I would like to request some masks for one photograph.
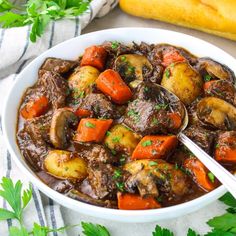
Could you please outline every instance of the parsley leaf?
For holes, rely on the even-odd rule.
[[[105,227],[98,224],[87,223],[85,222],[81,222],[81,223],[83,230],[83,234],[86,236],[110,236],[110,233],[109,232]]]
[[[88,9],[91,0],[32,0],[28,0],[27,3],[19,7],[13,4],[7,0],[0,0],[0,12],[4,13],[0,16],[0,24],[3,28],[18,27],[27,25],[31,25],[30,40],[33,42],[35,42],[39,36],[40,38],[51,20],[58,20],[64,18],[69,18],[81,15],[83,13]]]
[[[144,147],[152,145],[152,141],[151,140],[147,140],[142,142],[142,146]]]
[[[236,232],[236,215],[231,213],[226,213],[220,216],[215,217],[207,222],[207,224],[215,229],[216,229],[224,231]]]
[[[155,230],[156,231],[152,232],[152,236],[174,236],[173,232],[170,231],[170,230],[163,228],[161,228],[158,224],[155,228]]]
[[[203,236],[234,236],[236,235],[232,233],[219,230],[213,230],[213,231],[206,234]]]
[[[189,228],[187,235],[188,236],[201,236],[194,231],[195,230],[190,229]]]
[[[20,228],[12,226],[11,228],[10,226],[9,232],[9,236],[29,236],[29,234],[26,229],[27,228],[23,227]],[[34,235],[37,236],[39,235]]]
[[[223,204],[225,204],[232,207],[236,207],[236,199],[228,192],[225,194],[220,198],[218,199],[223,202],[225,203]]]
[[[97,126],[96,125],[88,121],[85,123],[85,126],[89,128],[93,128]]]

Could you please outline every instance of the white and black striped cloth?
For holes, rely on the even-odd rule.
[[[1,114],[4,99],[7,92],[19,72],[33,59],[44,51],[61,42],[79,35],[82,29],[96,17],[100,17],[108,13],[113,8],[117,5],[118,0],[93,0],[90,5],[89,10],[80,17],[74,19],[51,22],[42,38],[41,38],[35,43],[30,43],[29,38],[30,26],[7,29],[0,29],[0,112]],[[37,188],[33,187],[33,199],[28,207],[26,208],[24,216],[24,223],[28,228],[32,228],[33,222],[37,222],[44,226],[48,226],[52,228],[58,228],[64,226],[60,210],[60,206],[55,203],[50,199],[40,194]],[[28,187],[29,182],[20,171],[12,160],[4,142],[1,128],[0,130],[0,177],[5,176],[9,177],[16,181],[20,179],[24,184],[25,187]],[[17,222],[10,220],[0,222],[0,236],[7,236],[8,234],[9,227],[13,225],[17,225]],[[9,207],[4,200],[0,199],[0,207],[9,208]],[[49,235],[57,236],[66,235],[66,233],[60,233],[54,232]]]

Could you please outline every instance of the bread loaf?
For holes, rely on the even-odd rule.
[[[133,15],[142,17],[147,18],[155,19],[191,28],[193,28],[210,33],[227,38],[234,40],[236,40],[236,0],[120,0],[120,7],[126,12]]]

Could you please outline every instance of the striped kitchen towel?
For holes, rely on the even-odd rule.
[[[0,101],[0,114],[1,114],[4,99],[12,83],[20,71],[33,59],[44,51],[57,44],[71,38],[78,36],[83,28],[87,25],[96,17],[100,17],[108,13],[113,8],[117,5],[118,0],[93,0],[90,5],[88,11],[81,16],[77,18],[69,20],[62,20],[51,22],[43,36],[34,43],[30,42],[29,39],[30,26],[7,29],[0,29]],[[60,210],[60,206],[44,196],[43,199],[37,188],[33,187],[33,199],[25,210],[24,219],[24,224],[30,229],[35,221],[42,225],[46,225],[52,228],[58,228],[64,226]],[[0,128],[0,177],[5,176],[12,178],[15,182],[20,179],[24,184],[27,188],[30,180],[25,178],[24,174],[20,171],[14,163],[4,143],[4,139],[2,134],[2,130]],[[9,227],[13,225],[17,225],[17,222],[10,220],[6,221],[0,221],[0,236],[7,236],[8,234]],[[0,199],[0,207],[8,209],[9,207],[6,202]],[[54,232],[49,235],[57,236],[66,235],[66,233],[60,233]]]

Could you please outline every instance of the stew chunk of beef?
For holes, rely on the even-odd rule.
[[[179,114],[182,119],[183,112],[181,103],[176,103],[176,101],[171,101],[172,98],[167,97],[165,93],[159,87],[152,83],[145,82],[140,85],[137,90],[134,96],[134,100],[128,104],[124,118],[124,123],[134,131],[143,135],[161,133],[176,132],[175,126],[168,114],[175,112],[179,113]]]
[[[190,126],[183,132],[191,139],[200,147],[209,154],[213,153],[212,152],[212,148],[214,140],[214,136],[213,132],[210,131],[203,128],[199,126]]]
[[[44,91],[49,99],[52,105],[53,109],[55,109],[66,106],[65,105],[66,99],[67,93],[68,95],[69,88],[66,80],[57,73],[49,71],[41,70],[39,72],[39,76],[38,83],[35,85],[41,87]]]
[[[119,115],[116,108],[115,107],[108,98],[104,95],[99,93],[100,94],[94,93],[89,93],[85,98],[81,106],[82,109],[84,109],[88,110],[92,112],[92,116],[100,118],[115,118],[119,117]]]
[[[49,114],[50,115],[45,115],[40,117],[31,119],[25,122],[23,129],[19,131],[17,135],[18,137],[18,144],[21,151],[28,162],[32,167],[33,169],[38,170],[42,169],[43,167],[42,166],[43,160],[47,154],[50,148],[47,142],[49,142],[49,133],[51,121],[51,115]]]
[[[57,58],[47,58],[44,62],[40,69],[50,71],[56,72],[60,74],[64,74],[68,72],[74,68],[77,64],[77,62],[75,61],[65,60]]]

